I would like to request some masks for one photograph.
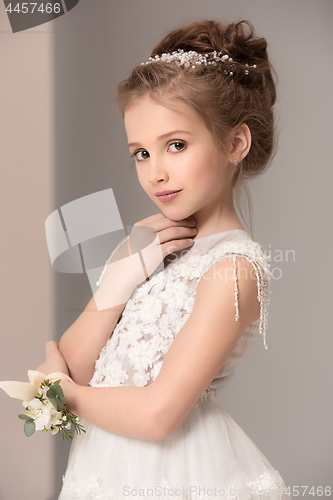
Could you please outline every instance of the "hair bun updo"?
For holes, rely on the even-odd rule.
[[[236,67],[235,71],[233,72],[234,80],[242,80],[243,84],[253,88],[266,87],[269,93],[271,107],[276,102],[276,93],[275,84],[272,75],[272,69],[268,59],[267,48],[267,43],[265,38],[254,36],[254,27],[249,21],[244,20],[236,24],[232,23],[224,27],[219,23],[213,20],[206,20],[192,23],[183,28],[177,29],[169,33],[152,51],[151,57],[164,53],[171,53],[179,49],[186,51],[192,50],[201,53],[216,51],[221,51],[231,57]],[[256,69],[251,68],[249,74],[251,78],[244,78],[244,71],[247,67],[256,65]]]

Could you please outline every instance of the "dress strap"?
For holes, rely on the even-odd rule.
[[[108,265],[111,259],[120,247],[127,241],[129,237],[127,236],[121,240],[114,249],[109,257],[106,261],[101,274],[98,281],[96,282],[96,286],[100,286],[102,279],[106,271]]]
[[[209,252],[210,258],[206,260],[200,271],[199,281],[212,265],[225,258],[233,258],[233,275],[234,285],[235,307],[235,320],[238,321],[240,316],[239,307],[239,291],[237,273],[237,257],[244,257],[252,264],[257,280],[257,298],[260,305],[259,332],[262,335],[264,348],[268,349],[266,338],[267,336],[268,314],[268,306],[270,302],[269,295],[271,292],[270,287],[271,273],[269,269],[270,265],[268,261],[270,257],[262,252],[260,244],[247,238],[235,241],[229,241],[216,246]]]

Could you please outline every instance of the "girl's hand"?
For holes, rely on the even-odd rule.
[[[178,221],[172,221],[163,214],[159,213],[135,223],[127,242],[121,245],[111,259],[107,268],[101,284],[94,297],[98,310],[106,309],[125,304],[129,299],[137,285],[141,283],[150,276],[163,261],[166,256],[178,250],[186,249],[192,245],[192,238],[196,236],[195,221],[193,222],[189,219]]]
[[[45,346],[46,350],[46,361],[39,366],[36,370],[47,375],[54,372],[61,372],[69,376],[69,371],[65,360],[60,351],[57,343],[51,340],[47,342]]]
[[[171,253],[188,248],[193,245],[193,239],[196,235],[197,231],[195,227],[196,223],[195,219],[188,218],[178,221],[174,221],[166,217],[163,213],[158,213],[134,224],[130,237],[130,244],[134,251],[139,251],[136,249],[142,249],[141,251],[146,270],[148,276],[153,273],[163,260]],[[139,227],[147,227],[146,231],[140,231]],[[151,238],[148,232],[151,227]]]
[[[196,220],[190,217],[179,221],[174,221],[168,218],[162,213],[158,213],[134,224],[130,238],[130,242],[133,234],[133,238],[135,241],[136,235],[135,227],[149,227],[156,231],[159,239],[159,245],[162,251],[163,259],[168,255],[178,250],[190,247],[192,245],[193,239],[197,235],[196,224]],[[143,237],[147,239],[146,233]],[[139,231],[137,235],[141,235]]]

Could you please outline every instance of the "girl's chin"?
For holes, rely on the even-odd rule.
[[[168,214],[167,211],[162,211],[163,215],[169,219],[175,222],[178,222],[186,219],[192,216],[192,214],[186,214],[182,215],[174,214]]]
[[[164,216],[173,221],[181,221],[186,219],[187,218],[191,217],[195,217],[196,211],[186,210],[180,208],[182,207],[175,207],[167,206],[168,204],[166,203],[162,205],[164,206],[157,205],[157,203],[155,203],[163,214]]]

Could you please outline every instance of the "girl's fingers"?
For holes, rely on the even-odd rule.
[[[185,239],[180,239],[166,242],[166,243],[161,244],[161,248],[163,253],[164,258],[170,254],[174,252],[188,248],[192,246],[194,240],[191,238],[183,238]]]
[[[171,228],[188,228],[195,227],[196,223],[195,219],[189,218],[178,221],[173,221],[169,219],[162,214],[156,214],[153,216],[151,216],[135,224],[137,226],[146,226],[151,227],[156,230],[157,233],[160,233]],[[178,237],[180,236],[175,236]]]
[[[54,352],[55,349],[58,349],[58,345],[55,341],[51,340],[45,344],[46,352],[47,354],[50,353]]]
[[[193,239],[196,235],[197,231],[195,227],[196,221],[190,217],[179,221],[174,221],[159,213],[145,219],[133,225],[137,227],[139,226],[152,228],[158,233],[160,250],[162,250],[163,259],[168,255],[176,251],[190,247],[193,243]],[[154,249],[151,257],[152,269],[158,265],[158,256],[154,254]]]
[[[168,242],[174,242],[177,240],[182,240],[192,238],[197,235],[197,229],[194,227],[179,227],[173,226],[175,227],[168,228],[164,230],[159,233],[159,239],[161,244]]]

